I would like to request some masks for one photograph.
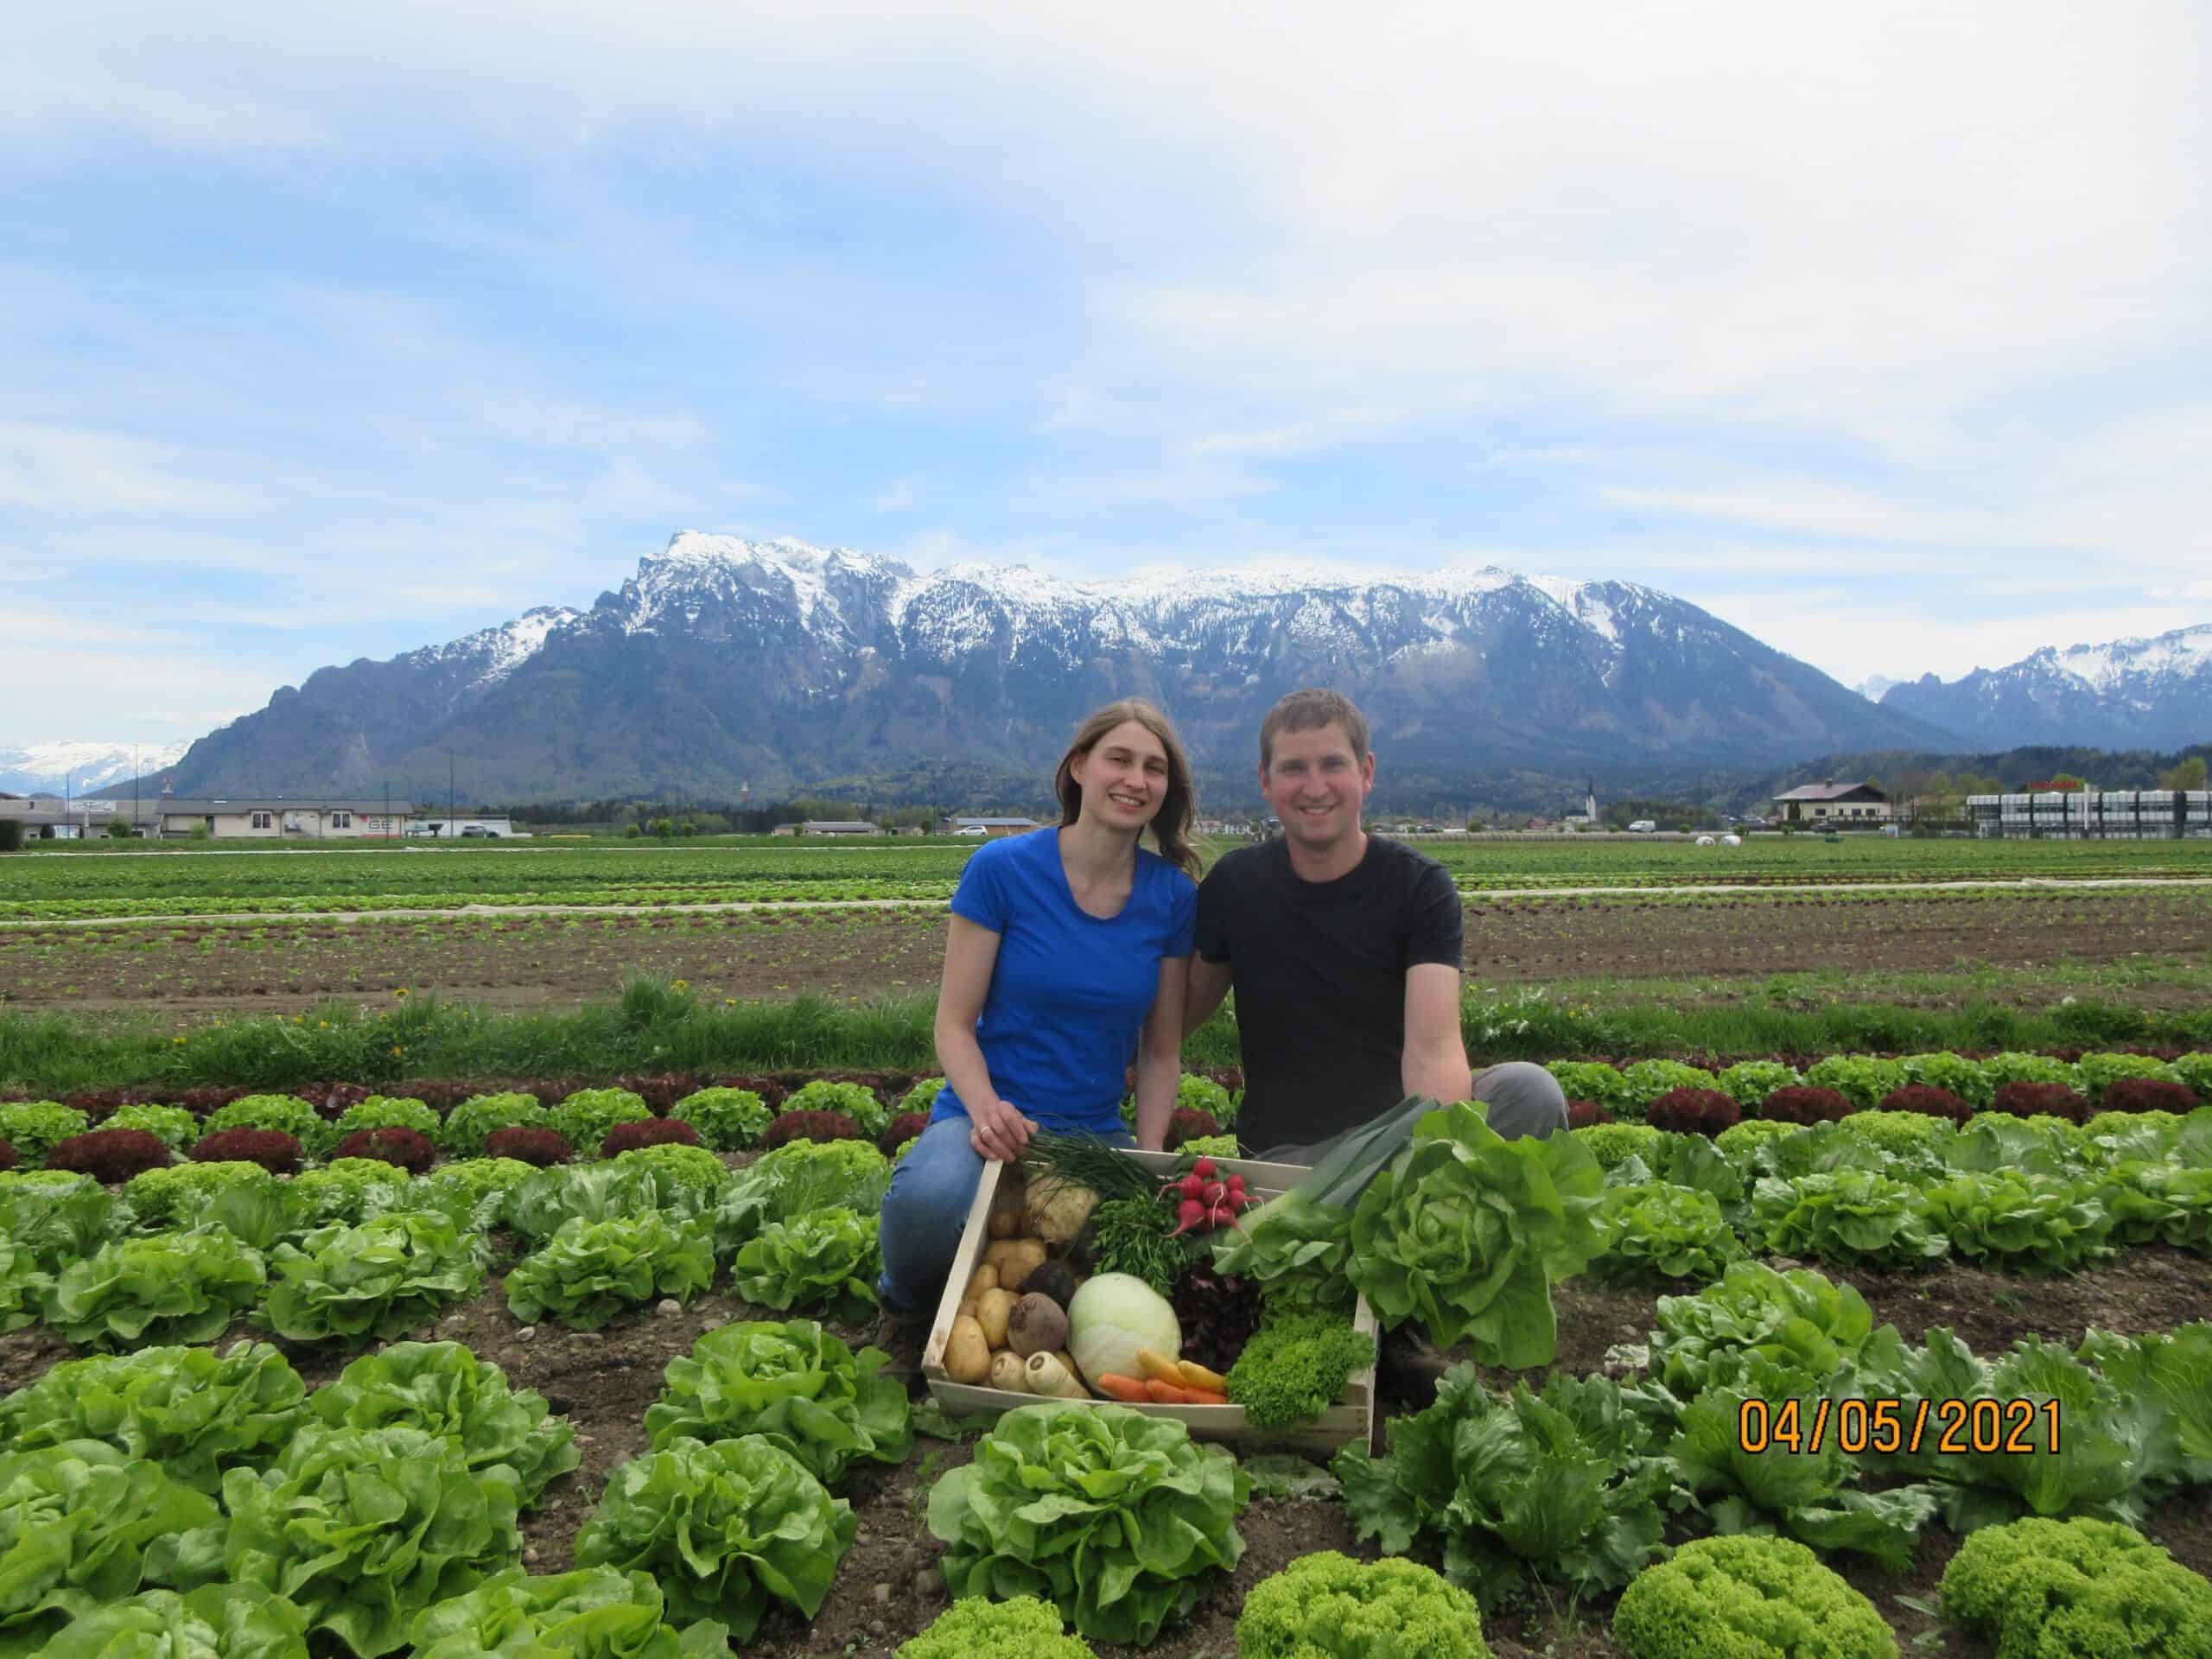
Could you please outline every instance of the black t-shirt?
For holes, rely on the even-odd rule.
[[[1335,881],[1311,882],[1295,876],[1283,838],[1229,852],[1205,876],[1198,896],[1197,949],[1203,960],[1230,966],[1245,1078],[1245,1095],[1236,1128],[1249,1150],[1313,1143],[1369,1119],[1402,1099],[1407,970],[1423,963],[1461,968],[1464,912],[1450,874],[1439,862],[1398,842],[1370,836],[1361,864]]]

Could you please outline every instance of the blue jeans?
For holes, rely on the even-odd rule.
[[[883,1266],[877,1289],[886,1308],[898,1314],[923,1317],[933,1313],[950,1274],[961,1237],[980,1185],[986,1160],[970,1145],[971,1122],[963,1116],[931,1122],[895,1170],[880,1211],[880,1243]],[[1115,1146],[1135,1147],[1134,1138],[1124,1132],[1101,1137]]]

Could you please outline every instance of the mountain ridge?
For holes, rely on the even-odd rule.
[[[1431,799],[1466,798],[1510,775],[1569,778],[1648,771],[1656,759],[1688,766],[1783,762],[1811,751],[1929,747],[1945,735],[1921,721],[1882,708],[1687,601],[1636,583],[1518,575],[1492,565],[1372,577],[1279,568],[1080,583],[1015,566],[960,564],[927,575],[874,553],[681,531],[583,611],[543,606],[511,622],[392,658],[325,668],[194,746],[177,769],[180,792],[443,791],[448,750],[461,755],[472,795],[557,800],[627,794],[780,799],[833,779],[986,763],[1017,773],[1050,767],[1081,715],[1118,695],[1146,695],[1170,710],[1196,756],[1230,787],[1251,772],[1259,717],[1281,693],[1308,683],[1338,685],[1363,706],[1388,763],[1378,787]]]
[[[2177,748],[2212,735],[2212,625],[2198,623],[2153,636],[2064,647],[2045,646],[1999,670],[1977,669],[1948,683],[1932,673],[1888,688],[1879,707],[1911,715],[1951,732],[1973,747],[1989,750],[2047,745],[2132,748]]]

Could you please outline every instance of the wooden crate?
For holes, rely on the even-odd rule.
[[[1346,1444],[1368,1445],[1372,1433],[1376,1380],[1371,1365],[1351,1376],[1343,1399],[1309,1421],[1268,1429],[1247,1423],[1243,1407],[1143,1404],[1127,1408],[1183,1421],[1192,1437],[1255,1449],[1279,1447],[1324,1457]],[[949,1413],[996,1414],[1039,1402],[1039,1396],[953,1381],[944,1370],[943,1359],[962,1294],[989,1242],[987,1225],[1006,1164],[987,1161],[924,1354],[923,1370],[931,1392]],[[1223,1171],[1243,1173],[1249,1190],[1260,1198],[1276,1196],[1310,1173],[1306,1167],[1238,1159],[1216,1159]],[[1164,1180],[1175,1173],[1180,1160],[1174,1154],[1127,1152]],[[1354,1329],[1376,1337],[1378,1324],[1363,1295],[1353,1307]]]

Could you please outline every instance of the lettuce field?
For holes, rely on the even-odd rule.
[[[637,1078],[620,1088],[552,1081],[192,1091],[0,1103],[0,1652],[105,1655],[861,1654],[1350,1655],[1378,1624],[1419,1655],[2203,1653],[2212,1611],[2212,1053],[2096,1051],[1559,1064],[1583,1127],[1550,1142],[1499,1142],[1471,1112],[1433,1112],[1353,1206],[1263,1205],[1215,1248],[1270,1306],[1315,1307],[1356,1283],[1385,1318],[1423,1321],[1458,1361],[1433,1395],[1386,1376],[1375,1440],[1321,1462],[1212,1448],[1117,1408],[1041,1399],[986,1431],[910,1398],[867,1344],[880,1195],[931,1079]],[[1192,1130],[1235,1128],[1235,1073],[1185,1079]]]

